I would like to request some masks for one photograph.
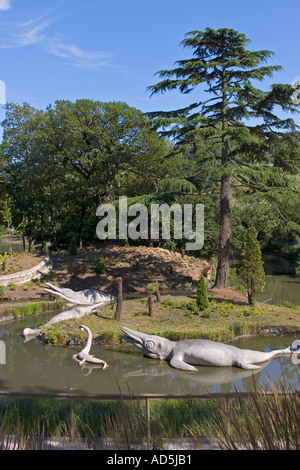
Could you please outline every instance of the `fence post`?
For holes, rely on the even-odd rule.
[[[147,424],[147,436],[148,450],[150,447],[151,435],[150,418],[150,399],[148,398],[146,398],[146,406]]]
[[[152,293],[150,296],[149,294],[148,301],[148,305],[149,315],[152,317],[154,314],[154,296]]]
[[[74,405],[73,399],[74,398],[70,397],[70,425],[71,429],[70,430],[71,438],[73,441],[75,434],[75,422]]]

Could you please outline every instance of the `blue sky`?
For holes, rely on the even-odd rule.
[[[300,77],[300,5],[298,1],[260,0],[216,0],[212,1],[190,0],[0,0],[0,79],[6,84],[6,101],[20,104],[27,102],[38,109],[43,108],[59,99],[75,100],[82,98],[104,101],[123,101],[145,112],[150,111],[176,109],[195,100],[195,94],[183,96],[176,92],[150,97],[145,88],[159,81],[154,75],[158,70],[172,68],[176,60],[191,56],[191,50],[184,50],[180,44],[186,33],[194,29],[203,30],[208,27],[217,29],[223,27],[232,28],[246,35],[251,41],[249,48],[253,50],[268,49],[277,55],[268,63],[282,65],[284,70],[274,75],[272,82],[291,83]],[[271,82],[264,82],[258,86],[266,90]],[[3,107],[0,112],[0,119],[3,119]],[[295,120],[300,124],[299,117]]]

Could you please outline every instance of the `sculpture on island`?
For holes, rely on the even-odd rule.
[[[242,349],[229,345],[208,340],[199,340],[201,339],[189,340],[171,341],[165,338],[153,335],[148,335],[122,326],[122,331],[126,334],[122,338],[140,349],[147,356],[154,359],[166,359],[173,368],[192,371],[198,371],[193,365],[206,366],[216,366],[220,367],[227,366],[232,366],[244,369],[259,369],[263,366],[256,365],[270,360],[274,357],[280,355],[291,354],[295,351],[292,345],[286,349],[267,352],[256,351],[247,349]]]
[[[103,360],[94,357],[93,355],[89,354],[90,348],[91,350],[92,340],[92,333],[90,329],[86,326],[84,325],[80,325],[79,329],[87,331],[88,335],[88,339],[85,348],[77,354],[73,354],[73,359],[78,362],[80,366],[86,362],[96,364],[103,364],[103,369],[107,368],[108,364]]]
[[[23,336],[28,337],[40,336],[45,328],[50,326],[55,323],[66,320],[73,319],[81,318],[81,317],[90,313],[98,307],[104,305],[102,303],[89,306],[75,306],[72,308],[64,311],[56,315],[49,321],[44,325],[37,328],[25,328],[23,331]]]
[[[75,305],[74,307],[60,313],[55,316],[48,322],[44,325],[40,327],[32,329],[33,328],[25,328],[23,331],[23,336],[30,339],[35,336],[40,336],[42,333],[44,328],[48,327],[54,323],[61,321],[72,319],[80,318],[85,315],[89,314],[101,306],[112,303],[117,299],[114,296],[97,290],[89,289],[77,292],[66,288],[60,288],[50,283],[46,283],[47,288],[43,289],[46,291],[57,297],[59,297]]]
[[[44,284],[48,287],[44,288],[44,290],[49,293],[56,297],[58,297],[71,303],[77,305],[95,305],[93,304],[101,305],[101,301],[104,304],[115,301],[116,297],[98,290],[88,289],[76,292],[68,288],[60,288],[50,283]]]

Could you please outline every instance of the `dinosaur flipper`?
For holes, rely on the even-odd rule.
[[[237,361],[233,363],[233,366],[236,367],[248,370],[255,370],[263,368],[259,365],[249,363],[245,362],[237,362]]]
[[[192,371],[197,371],[197,369],[193,366],[187,363],[186,363],[181,359],[177,357],[173,357],[170,361],[170,366],[177,369]]]

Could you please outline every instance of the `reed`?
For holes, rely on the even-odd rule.
[[[5,309],[4,312],[7,315],[11,315],[15,318],[25,317],[44,312],[52,310],[58,310],[62,308],[65,302],[63,301],[59,300],[54,302],[48,301],[50,302],[36,302],[25,304],[21,306],[12,306]]]
[[[80,439],[84,442],[91,442],[94,449],[108,446],[113,449],[139,449],[143,448],[162,449],[164,442],[172,438],[183,438],[193,442],[196,449],[200,438],[213,438],[222,449],[239,450],[299,450],[300,446],[299,430],[300,426],[300,392],[293,392],[287,388],[271,384],[272,394],[265,390],[255,390],[256,393],[247,394],[236,391],[233,396],[207,399],[151,399],[147,401],[133,396],[131,401],[123,399],[99,401],[79,400],[72,400],[72,406],[70,400],[48,399],[1,399],[0,404],[0,448],[44,448],[52,435],[59,439]]]
[[[300,438],[299,434],[300,424],[300,391],[292,393],[288,388],[281,387],[279,390],[271,382],[272,394],[264,389],[255,391],[257,393],[246,396],[236,391],[234,400],[227,398],[223,398],[217,401],[219,413],[219,417],[212,426],[210,430],[210,434],[218,438],[221,449],[234,450],[300,450]],[[203,428],[200,423],[196,423],[198,428],[197,430],[189,428],[190,433],[196,441],[200,437],[206,437],[203,432]]]

